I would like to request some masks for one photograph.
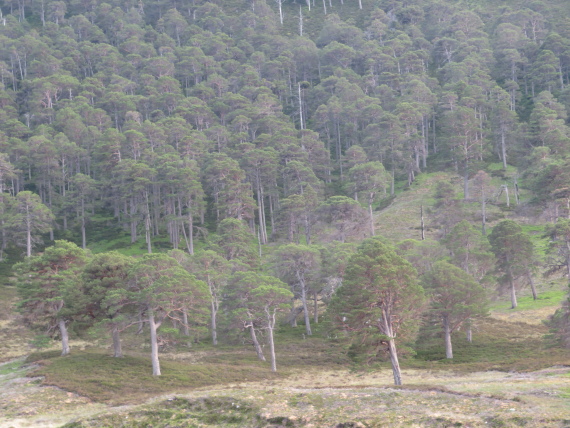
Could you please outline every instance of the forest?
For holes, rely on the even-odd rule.
[[[406,369],[430,371],[436,367],[472,373],[491,370],[531,372],[570,365],[570,117],[570,4],[561,0],[357,0],[126,0],[4,0],[0,5],[0,256],[0,328],[19,343],[13,353],[5,343],[3,363],[28,355],[17,367],[38,362],[46,384],[104,402],[130,393],[86,388],[89,383],[126,382],[94,367],[130,361],[151,397],[179,389],[177,374],[211,362],[204,386],[259,379],[276,381],[321,366],[358,370],[389,370],[383,386],[406,387]],[[310,420],[263,417],[243,401],[244,415],[217,396],[191,410],[229,412],[227,421],[186,421],[174,426],[309,426]],[[567,408],[555,417],[520,415],[531,426],[551,426],[570,418]],[[337,425],[337,414],[312,426],[383,426],[371,416]],[[471,422],[458,416],[400,421],[428,426]],[[111,416],[99,425],[88,419],[71,426],[118,426]],[[540,349],[533,352],[518,347],[529,339]],[[72,371],[74,354],[87,366]],[[88,382],[76,377],[91,370],[97,374]],[[570,388],[552,394],[567,398]],[[492,349],[480,343],[494,338]],[[0,408],[9,408],[0,395]]]

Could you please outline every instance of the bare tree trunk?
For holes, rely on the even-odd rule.
[[[31,257],[32,244],[31,239],[31,220],[28,218],[26,222],[26,253],[27,257]]]
[[[262,349],[257,339],[257,338],[253,324],[253,321],[249,326],[251,338],[257,355],[258,359],[262,361],[266,361],[265,357],[264,357]]]
[[[151,226],[151,222],[149,210],[148,205],[147,204],[147,209],[145,223],[145,232],[146,236],[147,250],[148,254],[152,253],[151,232],[150,230]]]
[[[391,325],[388,320],[388,318],[385,310],[382,310],[382,320],[383,326],[380,330],[389,337],[388,343],[389,351],[390,358],[393,372],[394,381],[395,385],[402,385],[401,375],[401,371],[398,358],[397,351]]]
[[[217,308],[215,303],[212,299],[211,306],[211,331],[213,344],[215,347],[218,343],[217,336],[217,324],[216,320],[217,312]]]
[[[530,284],[531,290],[533,297],[534,300],[537,300],[537,293],[534,281],[532,275],[532,273],[527,268],[526,274]]]
[[[318,324],[318,318],[319,320],[318,313],[318,296],[317,291],[314,291],[313,293],[314,307],[314,312],[313,317],[315,325],[316,324]]]
[[[515,309],[518,306],[516,292],[514,280],[512,273],[512,271],[509,267],[509,271],[508,273],[509,277],[510,289],[511,301],[512,305],[511,309]]]
[[[60,331],[62,346],[62,356],[68,355],[70,352],[69,340],[67,328],[65,322],[64,318],[59,318],[58,321],[58,326]]]
[[[388,343],[389,347],[390,358],[393,372],[394,382],[395,385],[402,385],[401,375],[401,371],[398,358],[394,339],[390,338]]]
[[[119,330],[117,326],[114,326],[112,330],[112,336],[113,344],[114,356],[115,358],[119,358],[123,357]]]
[[[189,332],[188,318],[188,314],[187,309],[183,309],[182,311],[183,319],[183,335],[188,336],[190,335]]]
[[[158,355],[158,351],[157,330],[160,325],[155,323],[154,313],[150,308],[148,311],[148,320],[150,329],[151,349],[151,356],[153,376],[160,376],[161,374],[159,359]]]
[[[447,316],[444,316],[442,321],[443,321],[444,330],[445,338],[445,344],[446,358],[448,359],[452,359],[453,357],[452,345],[451,340],[451,331],[449,323],[449,320]]]
[[[194,241],[193,234],[193,221],[192,214],[189,213],[188,217],[189,235],[189,246],[188,248],[189,254],[194,254],[194,244],[193,239]]]
[[[465,161],[464,180],[464,200],[470,199],[469,198],[469,177],[467,160]]]
[[[506,206],[509,207],[510,207],[510,199],[509,194],[508,185],[504,185],[506,200]]]
[[[290,320],[290,326],[293,327],[297,327],[297,314],[298,316],[295,306],[295,301],[296,300],[292,299],[291,307]]]
[[[139,322],[139,326],[136,333],[138,336],[138,334],[142,334],[145,321],[144,320],[142,316],[142,311],[139,311],[138,318]]]
[[[420,217],[421,235],[421,239],[422,241],[425,240],[425,229],[424,220],[423,209],[423,205],[421,205],[420,208]]]
[[[469,318],[466,322],[466,338],[469,343],[472,343],[472,324],[470,319]]]
[[[266,307],[265,311],[267,316],[268,326],[268,339],[270,351],[271,367],[272,372],[277,372],[276,365],[276,359],[274,343],[274,337],[273,332],[275,324],[275,313],[271,313]]]
[[[306,285],[304,280],[299,273],[300,272],[297,272],[297,276],[300,283],[301,293],[301,298],[303,307],[304,317],[306,329],[306,334],[311,337],[312,333],[310,324],[310,320],[307,303],[306,289]]]
[[[282,4],[283,0],[276,0],[278,4],[279,9],[279,13],[280,21],[281,25],[283,25],[283,17]]]

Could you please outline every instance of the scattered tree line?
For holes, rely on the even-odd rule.
[[[452,333],[463,327],[467,332],[467,340],[472,341],[471,326],[487,314],[491,294],[489,274],[508,287],[515,308],[517,290],[530,275],[527,260],[533,257],[533,244],[515,221],[503,220],[494,227],[488,239],[465,220],[457,223],[442,242],[406,240],[394,246],[381,237],[367,238],[357,246],[337,240],[325,246],[290,244],[281,246],[261,264],[247,259],[247,248],[255,248],[255,240],[242,221],[246,241],[221,239],[219,244],[192,254],[179,249],[133,257],[114,252],[94,254],[66,241],[56,241],[54,246],[15,265],[16,283],[21,296],[20,309],[27,324],[48,335],[59,337],[62,343],[62,356],[70,353],[68,328],[82,335],[85,330],[108,331],[115,357],[122,357],[121,332],[135,326],[149,333],[153,374],[160,375],[159,344],[175,337],[203,338],[207,330],[214,345],[228,338],[228,331],[237,329],[246,335],[260,360],[266,360],[259,337],[266,337],[272,370],[277,371],[274,331],[287,319],[295,327],[300,314],[307,337],[313,334],[312,325],[319,322],[319,313],[326,315],[330,327],[363,352],[371,352],[374,359],[385,356],[391,361],[396,385],[402,383],[398,355],[406,352],[414,341],[422,323],[441,326],[447,359],[453,358]],[[526,247],[525,259],[514,257]],[[253,250],[248,256],[258,256]]]

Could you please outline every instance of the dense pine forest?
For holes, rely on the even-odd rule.
[[[150,364],[140,371],[163,378],[162,359],[208,347],[209,352],[243,346],[260,362],[235,363],[234,383],[248,364],[260,364],[254,372],[277,373],[281,354],[286,367],[304,367],[291,359],[291,346],[315,346],[315,354],[337,351],[339,366],[373,367],[384,360],[395,385],[406,384],[401,368],[441,360],[453,363],[455,349],[472,364],[492,360],[467,349],[492,326],[502,331],[494,314],[498,301],[508,299],[509,310],[540,308],[549,292],[559,299],[542,317],[539,359],[550,353],[549,364],[567,364],[570,341],[570,307],[566,297],[570,263],[570,5],[566,1],[408,0],[155,0],[129,1],[65,0],[5,0],[0,8],[0,263],[6,311],[39,361],[50,354],[42,349],[59,342],[61,356],[72,357],[75,342],[111,353],[114,358],[137,358]],[[496,344],[508,339],[507,328]]]

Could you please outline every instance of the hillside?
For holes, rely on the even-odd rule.
[[[198,1],[20,1],[0,4],[0,419],[1,426],[249,426],[253,427],[458,426],[565,426],[569,420],[570,305],[567,294],[570,266],[570,3],[560,0],[529,1],[448,0]]]

